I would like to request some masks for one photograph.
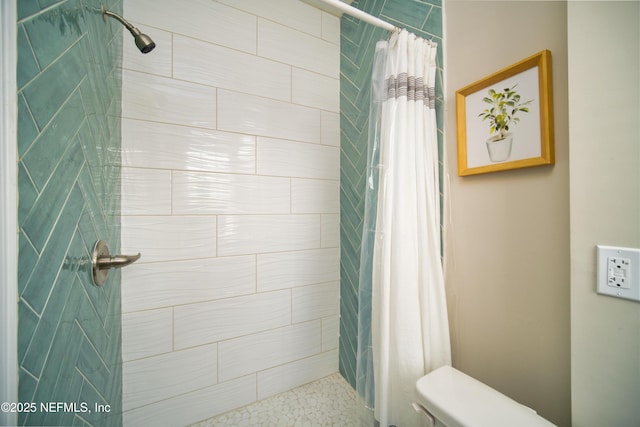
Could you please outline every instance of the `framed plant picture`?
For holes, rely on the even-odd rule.
[[[458,175],[463,176],[537,166],[554,164],[553,102],[552,97],[551,51],[545,50],[456,91],[457,140],[458,148]]]

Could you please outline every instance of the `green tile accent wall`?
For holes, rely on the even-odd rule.
[[[373,59],[376,41],[388,38],[389,33],[345,14],[341,21],[341,115],[341,188],[340,192],[341,250],[341,281],[339,367],[341,373],[351,385],[355,387],[356,356],[358,325],[358,290],[361,237],[364,211],[370,80]],[[355,0],[352,5],[397,26],[439,43],[438,60],[439,66],[436,85],[438,124],[438,144],[442,147],[442,11],[441,0]]]
[[[121,294],[119,270],[112,270],[104,287],[95,287],[91,280],[90,256],[96,239],[105,239],[115,254],[120,249],[120,147],[122,28],[117,22],[104,22],[100,10],[101,3],[119,13],[122,9],[121,0],[19,0],[18,5],[18,144],[19,242],[18,283],[19,289],[18,316],[19,402],[36,402],[36,411],[19,413],[19,425],[71,425],[122,426]],[[54,411],[43,411],[39,402],[60,402],[67,405]],[[110,408],[108,412],[96,413],[94,403]]]

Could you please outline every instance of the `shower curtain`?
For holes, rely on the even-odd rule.
[[[435,108],[436,45],[403,30],[393,33],[388,41],[377,42],[372,78],[367,180],[360,274],[358,347],[357,351],[356,388],[363,401],[362,425],[409,427],[419,425],[427,421],[413,410],[415,381],[435,368],[451,363],[449,333],[441,258],[440,179]]]

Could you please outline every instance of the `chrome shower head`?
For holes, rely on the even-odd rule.
[[[101,9],[104,21],[106,21],[106,17],[111,17],[117,20],[124,25],[134,38],[136,45],[141,52],[145,54],[153,50],[156,46],[153,40],[147,35],[140,32],[140,30],[135,27],[119,15],[108,10],[102,5]]]
[[[134,37],[135,44],[142,53],[145,54],[151,51],[156,47],[155,43],[148,35],[141,33],[138,29],[134,27],[133,30],[129,30]]]

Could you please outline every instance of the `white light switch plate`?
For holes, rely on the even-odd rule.
[[[640,249],[632,248],[615,247],[599,245],[597,247],[597,293],[631,300],[640,301]]]

